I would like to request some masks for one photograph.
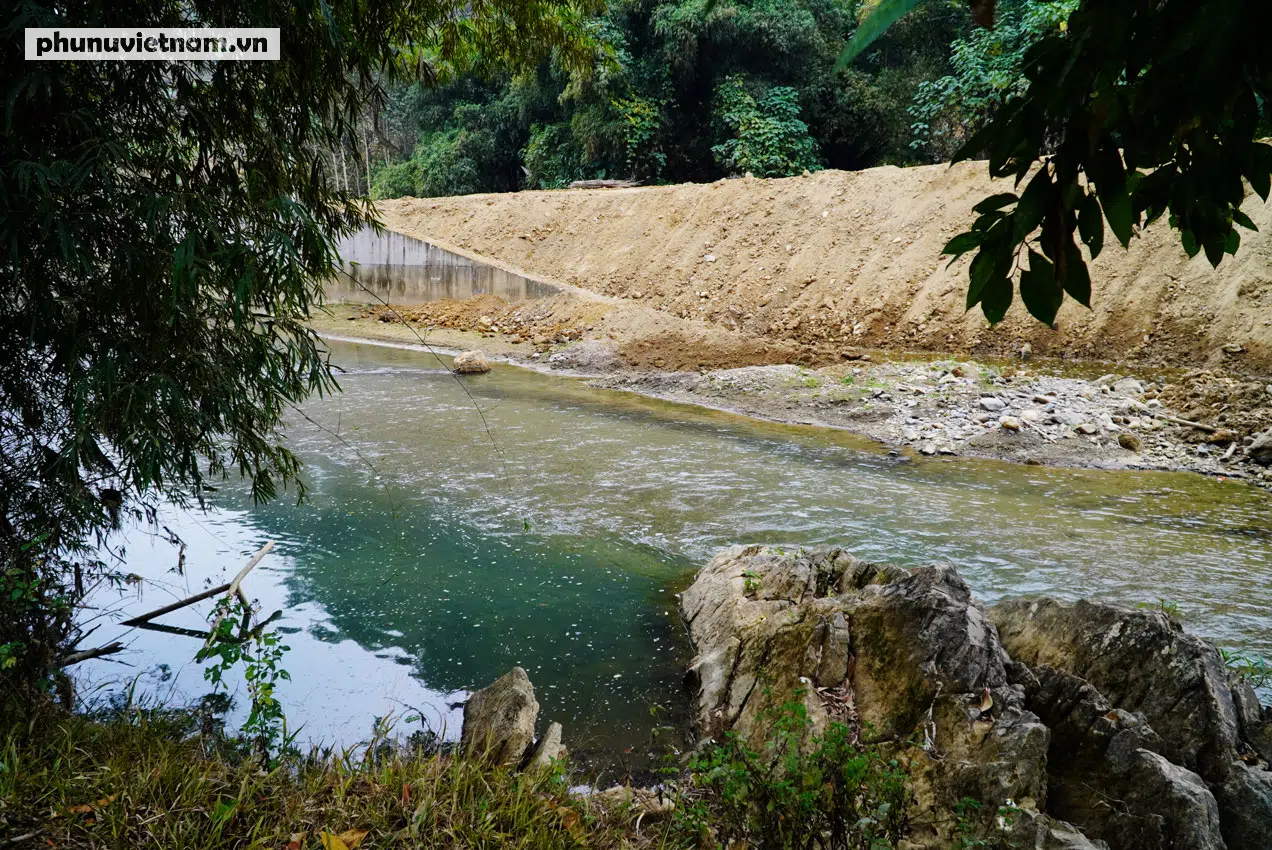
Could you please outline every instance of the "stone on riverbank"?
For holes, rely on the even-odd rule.
[[[1042,799],[1048,732],[1023,706],[1023,690],[1008,684],[1002,651],[993,628],[955,570],[946,564],[911,571],[863,562],[840,549],[787,551],[754,546],[729,548],[717,556],[682,597],[682,607],[697,654],[690,671],[697,688],[694,716],[703,735],[718,735],[729,729],[758,746],[769,732],[764,715],[798,693],[817,732],[833,721],[847,719],[842,706],[851,705],[864,739],[899,747],[910,766],[915,795],[915,846],[948,846],[953,826],[919,814],[952,810],[965,796],[981,800]],[[919,745],[896,744],[914,734],[929,739],[932,756]]]
[[[483,759],[492,764],[517,766],[521,764],[534,739],[534,730],[539,708],[532,685],[525,671],[520,666],[515,668],[488,686],[473,693],[464,707],[461,735],[461,749],[466,755]]]
[[[1248,457],[1257,463],[1264,466],[1272,465],[1272,429],[1257,436],[1246,451]]]
[[[1014,658],[1032,667],[1049,666],[1089,682],[1113,707],[1140,714],[1162,740],[1161,753],[1173,763],[1198,774],[1216,798],[1224,837],[1231,848],[1256,847],[1272,833],[1272,775],[1255,755],[1252,766],[1248,757],[1256,751],[1248,739],[1258,736],[1262,729],[1244,729],[1224,663],[1215,646],[1187,632],[1163,612],[1135,611],[1087,600],[1068,605],[1051,599],[1005,601],[989,609],[1004,645]]]
[[[565,760],[568,751],[562,742],[563,726],[559,723],[553,721],[549,726],[537,745],[527,765],[527,771],[547,769],[555,762]]]
[[[484,352],[480,350],[473,350],[460,353],[453,358],[453,370],[459,374],[466,374],[485,373],[491,371],[491,366]]]
[[[948,847],[953,838],[951,818],[934,817],[970,797],[983,803],[975,829],[1028,847],[1108,847],[1112,850],[1234,850],[1259,847],[1272,831],[1272,777],[1259,757],[1272,743],[1268,714],[1244,683],[1232,686],[1216,650],[1163,615],[1091,603],[1064,605],[1053,600],[1002,603],[985,612],[952,566],[937,565],[909,570],[862,562],[841,549],[791,550],[753,546],[728,549],[716,556],[682,597],[682,611],[697,653],[690,670],[696,726],[704,737],[731,731],[755,745],[764,740],[766,712],[798,695],[817,733],[833,721],[851,724],[864,742],[886,747],[909,771],[913,791],[911,847]],[[1014,801],[1012,834],[1004,837],[993,815],[1008,800]]]

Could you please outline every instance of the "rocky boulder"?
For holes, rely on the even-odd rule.
[[[863,740],[893,748],[908,764],[912,779],[916,846],[948,846],[953,825],[936,814],[950,811],[963,799],[1041,801],[1045,792],[1046,728],[1023,707],[1024,690],[1007,682],[1004,654],[993,628],[955,570],[946,564],[908,571],[864,562],[839,549],[797,550],[753,546],[732,548],[719,554],[682,596],[682,611],[697,653],[689,673],[696,695],[695,713],[698,729],[709,737],[730,729],[760,747],[773,709],[794,697],[802,701],[816,733],[833,720],[854,724]]]
[[[1113,850],[1147,847],[1198,850],[1223,850],[1217,803],[1200,776],[1171,762],[1161,755],[1162,741],[1141,715],[1114,708],[1086,681],[1043,664],[1029,671],[1026,687],[1027,704],[1051,730],[1048,770],[1047,810],[1060,819],[1081,824],[1086,836],[1106,841]]]
[[[979,837],[1019,847],[1128,850],[1240,850],[1272,847],[1272,775],[1266,768],[1272,741],[1272,716],[1245,682],[1231,678],[1213,645],[1188,634],[1166,615],[1089,602],[1070,604],[1044,599],[981,607],[952,566],[940,564],[911,570],[864,562],[839,549],[792,550],[749,545],[719,553],[682,596],[682,610],[696,653],[689,672],[697,730],[705,738],[732,731],[759,749],[769,734],[773,709],[794,698],[802,701],[814,733],[837,721],[852,726],[861,742],[883,748],[907,768],[913,794],[911,847],[951,847],[954,809],[965,797],[980,801]],[[1013,806],[1008,836],[995,814],[1002,805]]]
[[[1247,457],[1264,466],[1272,465],[1272,429],[1257,436],[1246,450]]]
[[[534,731],[539,708],[532,685],[525,671],[520,666],[515,668],[488,686],[473,693],[464,706],[463,721],[461,733],[461,749],[467,756],[484,760],[492,764],[520,766],[534,740]]]
[[[460,353],[453,358],[453,371],[459,374],[485,373],[491,371],[491,366],[484,352],[480,350],[472,350]]]
[[[1252,693],[1243,693],[1240,711],[1223,661],[1214,645],[1187,633],[1167,615],[1089,601],[1068,604],[1050,599],[1005,601],[989,609],[1005,647],[1014,659],[1036,670],[1046,666],[1083,680],[1112,708],[1139,715],[1161,739],[1160,754],[1171,763],[1198,775],[1216,800],[1224,839],[1229,848],[1272,846],[1272,774],[1258,757],[1257,743],[1266,746],[1263,713]]]
[[[527,766],[527,771],[550,769],[554,762],[563,761],[567,755],[567,748],[562,744],[563,728],[560,723],[552,722],[536,746]]]

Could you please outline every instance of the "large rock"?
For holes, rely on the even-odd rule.
[[[1246,451],[1247,457],[1264,466],[1272,465],[1272,429],[1257,436]]]
[[[456,373],[462,374],[485,373],[491,371],[491,366],[484,352],[480,350],[474,350],[458,353],[453,359],[453,368]]]
[[[535,725],[539,709],[532,685],[525,671],[520,666],[515,668],[488,686],[473,693],[464,707],[461,735],[461,750],[470,757],[479,758],[493,764],[520,766],[533,741]]]
[[[1045,665],[1087,681],[1111,707],[1140,715],[1161,738],[1160,754],[1172,763],[1199,775],[1217,801],[1224,840],[1231,850],[1272,846],[1272,776],[1257,759],[1258,748],[1250,739],[1263,743],[1263,714],[1246,704],[1239,712],[1222,659],[1213,645],[1187,633],[1165,613],[1140,611],[1089,601],[1067,604],[1049,599],[1005,601],[989,609],[1004,645],[1014,659],[1036,670]],[[1253,694],[1241,694],[1247,703]]]
[[[563,731],[562,725],[557,722],[553,722],[536,745],[534,752],[527,765],[527,771],[550,769],[555,762],[559,762],[565,759],[568,753],[562,741]]]
[[[840,549],[797,550],[753,546],[732,548],[719,554],[682,596],[682,610],[697,653],[689,673],[696,690],[695,720],[701,733],[710,737],[730,729],[758,747],[768,735],[771,711],[794,696],[803,702],[815,731],[834,719],[858,724],[862,739],[894,748],[909,767],[915,799],[912,819],[917,846],[948,846],[953,825],[938,813],[949,812],[967,796],[986,801],[987,822],[1007,799],[1041,802],[1045,793],[1046,728],[1022,706],[1023,690],[1007,683],[1004,654],[993,628],[955,570],[945,564],[909,571],[862,562]]]
[[[1141,848],[1173,848],[1177,850],[1224,850],[1215,798],[1198,775],[1171,762],[1159,754],[1163,742],[1140,715],[1113,708],[1087,681],[1045,665],[1034,668],[1027,690],[1027,704],[1051,730],[1051,746],[1048,756],[1047,810],[1055,816],[1080,825],[1087,836],[1103,840],[1114,850],[1137,850]]]
[[[1231,678],[1214,646],[1185,632],[1166,615],[1089,602],[1066,604],[1047,599],[997,604],[986,613],[951,566],[938,565],[909,570],[862,562],[841,549],[791,550],[753,546],[728,549],[712,560],[682,597],[682,611],[697,653],[690,670],[697,730],[706,738],[730,730],[758,748],[771,733],[772,710],[794,696],[802,701],[815,732],[834,720],[855,725],[861,740],[884,748],[907,767],[913,795],[910,847],[948,847],[954,837],[949,812],[967,797],[983,804],[972,825],[983,839],[1019,847],[1130,850],[1267,850],[1272,846],[1272,774],[1265,768],[1272,745],[1272,718],[1246,682]],[[1002,820],[996,815],[1003,804],[1017,807]]]

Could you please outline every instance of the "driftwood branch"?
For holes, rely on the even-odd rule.
[[[1217,427],[1156,412],[1150,414],[1155,418],[1160,420],[1179,425],[1194,428],[1209,433],[1214,433],[1219,430]]]
[[[76,651],[63,656],[58,662],[58,667],[62,668],[76,664],[84,661],[117,653],[123,650],[125,646],[120,642],[113,642],[106,645],[92,649]]]
[[[138,624],[138,628],[182,636],[195,638],[209,642],[216,638],[215,632],[205,631],[156,623],[146,622]],[[281,617],[283,612],[278,609],[266,619],[250,630],[243,628],[239,637],[221,638],[228,643],[242,643],[257,637],[263,629]]]
[[[141,629],[155,631],[163,633],[196,638],[206,640],[209,636],[208,632],[201,630],[180,627],[159,623],[145,622],[136,626]]]
[[[231,588],[230,582],[206,590],[147,613],[123,622],[121,625],[127,627],[139,627],[155,618],[225,592]]]
[[[636,181],[630,180],[606,179],[599,179],[597,180],[582,180],[574,181],[569,184],[568,188],[573,189],[598,189],[621,188],[630,188],[639,185]]]
[[[250,632],[251,605],[241,586],[242,581],[274,547],[274,542],[270,541],[260,548],[230,582],[205,590],[123,622],[124,627],[134,627],[178,635],[205,639],[205,646],[212,643],[224,617],[220,614],[207,632],[150,622],[156,618],[215,596],[223,594],[237,598],[243,605],[244,611],[239,636],[235,642],[241,642],[257,635],[269,623],[280,617],[282,612],[278,611]],[[83,653],[73,653],[66,658],[86,659],[75,657]]]
[[[264,557],[275,545],[273,541],[269,541],[256,552],[248,562],[231,581],[227,589],[227,596],[238,596],[250,613],[250,605],[246,602],[246,597],[240,589],[240,584],[246,576]],[[204,647],[210,645],[224,618],[224,614],[219,614],[212,624]]]

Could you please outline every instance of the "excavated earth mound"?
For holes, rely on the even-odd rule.
[[[714,183],[619,189],[544,191],[379,202],[380,213],[391,228],[463,253],[489,258],[530,276],[578,287],[625,309],[611,312],[596,331],[613,339],[632,365],[688,368],[734,366],[758,362],[830,361],[846,346],[988,355],[1010,355],[1028,341],[1036,354],[1267,374],[1272,365],[1272,209],[1251,194],[1243,208],[1261,231],[1243,231],[1241,249],[1215,270],[1200,256],[1190,260],[1164,220],[1143,231],[1126,252],[1112,240],[1092,267],[1094,290],[1092,310],[1066,301],[1054,330],[1034,322],[1016,302],[1003,325],[991,330],[979,312],[964,312],[968,257],[948,267],[940,252],[946,241],[969,224],[976,201],[1011,185],[989,180],[983,162],[952,166],[884,167],[858,172],[825,171],[798,178],[721,180]],[[727,350],[742,363],[718,355]]]

